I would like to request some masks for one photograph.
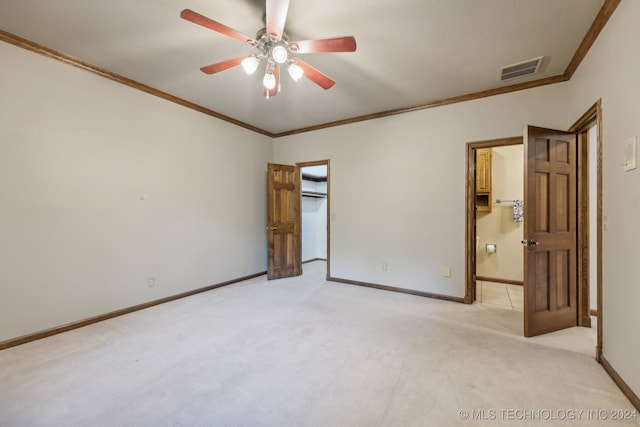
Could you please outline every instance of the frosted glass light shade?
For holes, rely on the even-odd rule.
[[[288,67],[288,71],[292,79],[297,82],[301,79],[304,74],[304,70],[301,67],[294,63],[291,63]]]
[[[273,71],[267,71],[264,76],[263,80],[263,84],[266,89],[270,90],[276,87],[276,80]]]
[[[246,74],[250,75],[254,73],[257,69],[259,65],[259,60],[255,56],[251,56],[242,60],[241,64]]]

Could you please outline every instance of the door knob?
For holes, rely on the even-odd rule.
[[[269,231],[277,230],[277,227],[267,227],[265,228]]]
[[[524,246],[528,246],[528,241],[526,240],[521,240],[521,244]]]
[[[540,244],[540,243],[532,239],[530,240],[529,241],[529,245],[530,247],[534,247]]]

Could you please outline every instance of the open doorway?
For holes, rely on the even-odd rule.
[[[329,159],[320,161],[297,163],[300,172],[301,192],[301,258],[303,266],[303,274],[307,271],[317,271],[322,270],[329,277],[329,224],[328,220],[329,206]]]
[[[523,216],[517,213],[522,209],[524,196],[523,167],[523,146],[521,140],[519,144],[481,148],[476,151],[476,193],[482,190],[491,195],[487,203],[476,207],[476,302],[515,311],[522,312],[524,307],[523,286],[523,270],[521,242],[523,238]],[[479,189],[479,183],[485,181]]]
[[[302,267],[303,256],[302,249],[302,216],[301,207],[303,202],[302,191],[302,176],[304,172],[307,182],[304,200],[319,199],[320,203],[304,203],[312,208],[305,213],[309,222],[303,231],[307,234],[305,260],[323,263],[322,270],[326,272],[325,277],[330,277],[330,231],[328,217],[330,210],[330,173],[329,160],[322,160],[291,165],[268,163],[267,169],[267,276],[269,280],[299,276],[303,274]],[[316,218],[311,226],[311,217]]]
[[[600,118],[602,113],[599,101],[581,117],[569,130],[577,139],[577,178],[578,184],[577,195],[573,203],[576,207],[577,227],[578,233],[576,238],[578,254],[577,267],[574,271],[578,279],[578,296],[576,324],[587,327],[591,326],[592,314],[598,315],[597,330],[597,357],[602,352],[602,307],[601,303],[602,281],[601,265],[602,249],[601,241],[602,225],[601,211],[602,195],[601,171],[602,167],[601,152],[602,148]],[[483,277],[477,263],[482,256],[488,256],[487,243],[492,254],[499,253],[501,245],[478,241],[478,228],[479,217],[478,210],[489,210],[499,202],[513,203],[510,195],[504,199],[499,195],[484,191],[477,191],[477,173],[482,173],[484,166],[477,164],[479,150],[521,144],[523,138],[517,137],[469,143],[467,153],[467,236],[466,242],[467,256],[467,289],[464,302],[471,304],[478,299],[476,284],[477,280]],[[485,276],[484,278],[503,279],[504,277]],[[526,167],[527,155],[522,157]],[[528,240],[529,252],[533,245]],[[510,282],[508,278],[502,281]]]
[[[498,183],[500,204],[494,196],[492,161],[493,151],[503,147],[513,147],[522,146],[523,137],[514,137],[475,142],[467,144],[467,241],[467,288],[464,302],[470,304],[479,300],[478,289],[476,282],[481,281],[511,284],[517,286],[516,279],[509,279],[499,272],[501,263],[503,271],[507,262],[514,263],[513,255],[499,263],[495,255],[502,253],[507,253],[514,249],[503,247],[509,241],[508,245],[512,247],[513,234],[513,226],[509,236],[500,236],[500,243],[493,239],[496,235],[496,228],[500,229],[507,204],[502,198],[506,200],[515,200],[523,192],[522,179],[517,180],[515,185],[520,188],[512,189],[512,184],[504,182]],[[518,276],[517,272],[522,269],[523,263],[520,255],[515,268],[515,273],[508,273],[513,277]],[[500,205],[498,213],[492,216],[495,205]],[[478,228],[479,222],[483,235],[480,235]],[[513,264],[508,269],[514,270]],[[518,167],[522,166],[521,159]],[[507,196],[507,192],[514,195]]]

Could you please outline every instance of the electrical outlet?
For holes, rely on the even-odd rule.
[[[383,271],[387,271],[388,269],[388,264],[386,262],[382,262],[382,263],[381,267]]]
[[[150,287],[154,287],[155,285],[155,277],[149,277],[147,281],[147,286]]]
[[[449,266],[445,266],[444,268],[443,266],[442,275],[445,277],[451,277],[451,267]]]

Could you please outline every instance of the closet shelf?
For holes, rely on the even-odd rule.
[[[328,194],[324,193],[311,191],[302,191],[302,194],[301,192],[302,197],[321,198],[326,198]]]

